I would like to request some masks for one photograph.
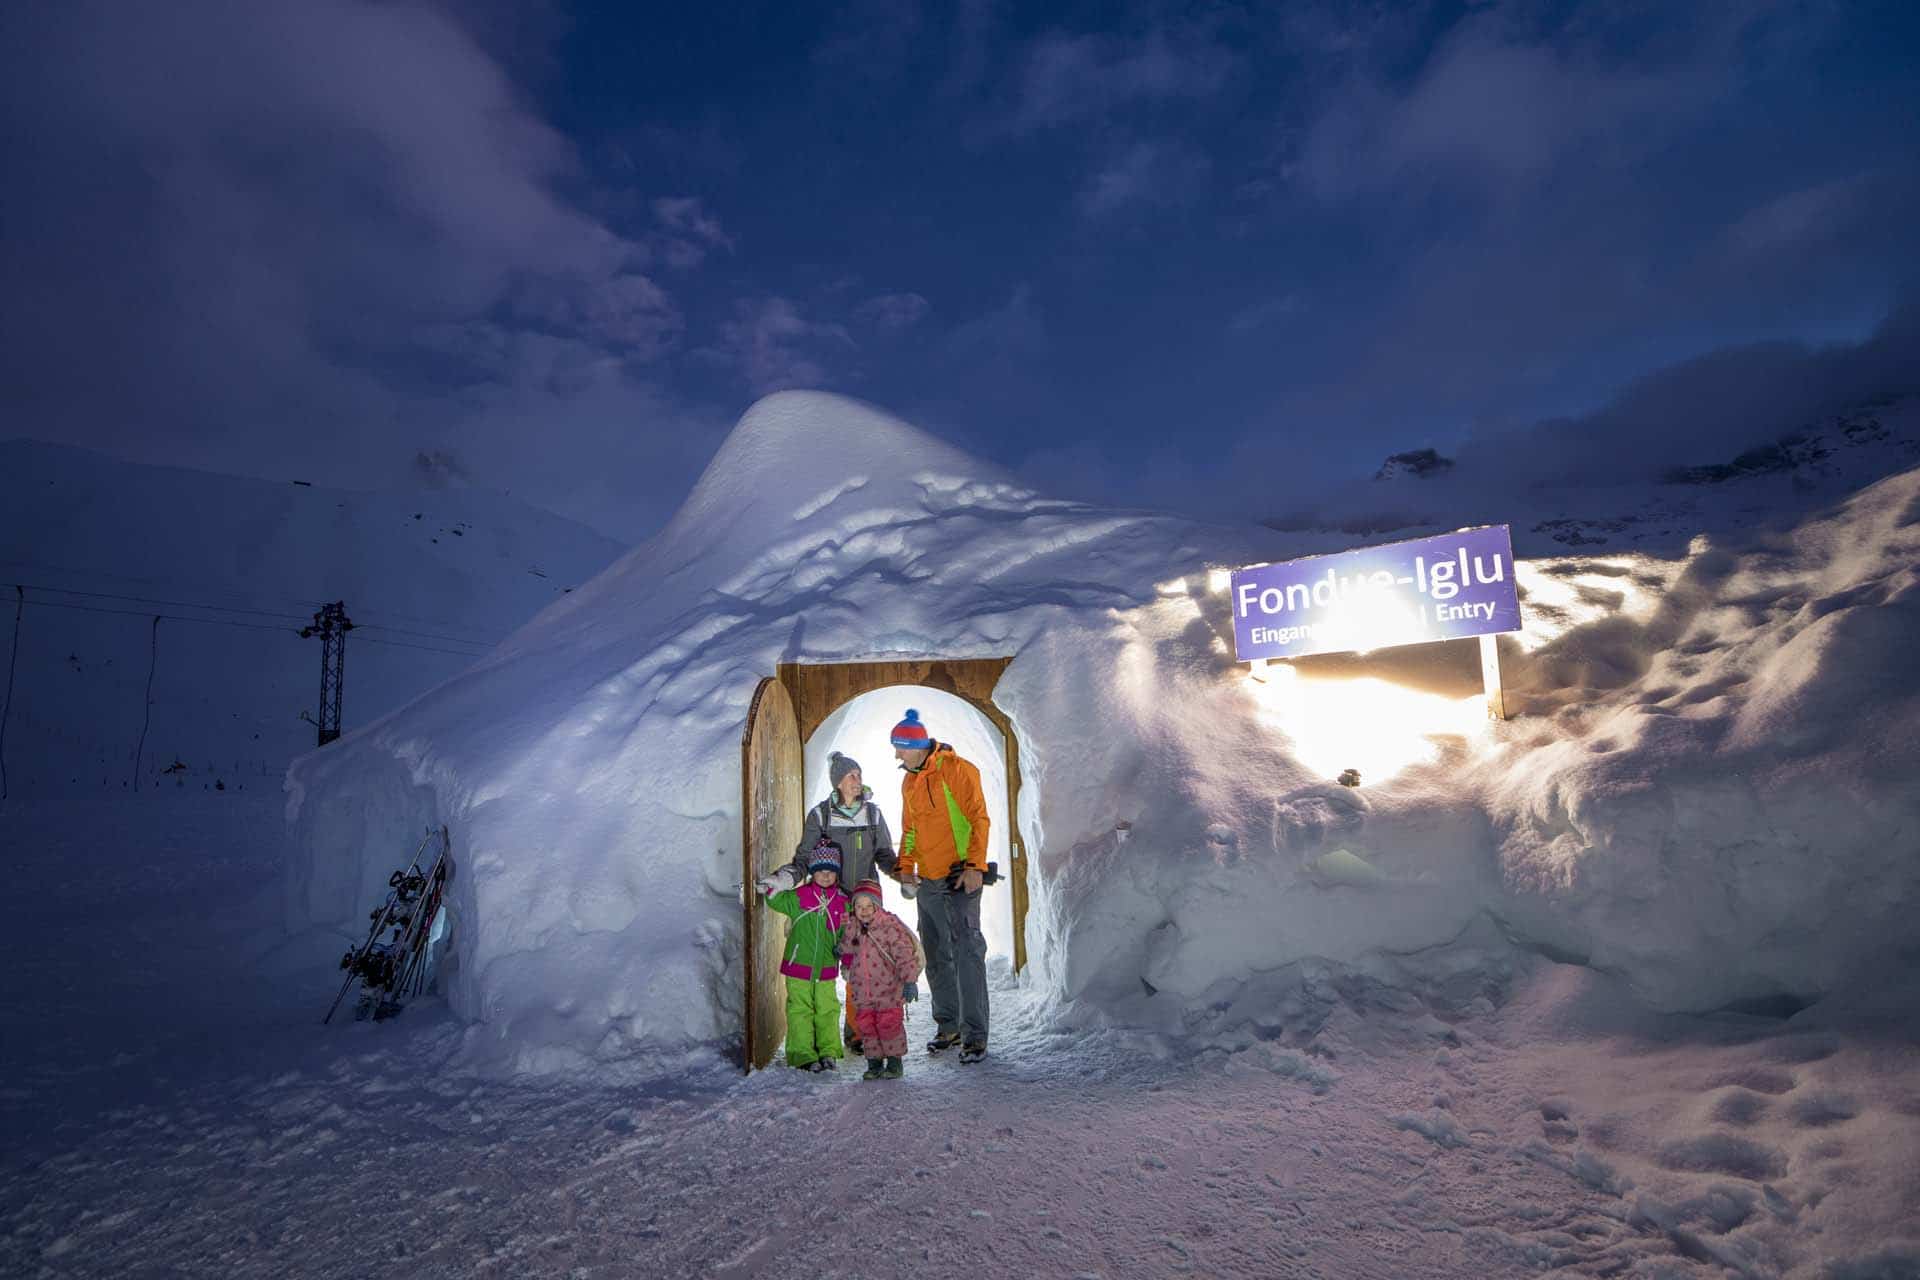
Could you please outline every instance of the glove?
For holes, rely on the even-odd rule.
[[[898,864],[898,856],[896,852],[890,849],[876,850],[874,861],[879,870],[891,876],[895,875]]]
[[[899,880],[902,897],[907,900],[913,900],[917,894],[919,881],[916,875],[909,874]]]
[[[792,888],[794,884],[791,868],[782,868],[757,882],[756,887],[764,897]]]
[[[949,892],[960,892],[971,893],[978,892],[983,885],[998,879],[997,875],[991,875],[965,864],[956,862],[947,874],[946,883]]]
[[[904,1003],[912,1003],[918,1001],[918,991],[917,982],[908,982],[903,985],[902,999]]]

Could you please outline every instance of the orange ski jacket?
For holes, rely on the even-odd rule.
[[[984,872],[990,825],[977,768],[956,754],[950,744],[936,743],[921,770],[906,772],[902,782],[902,836],[899,846],[898,875],[916,874],[925,879],[944,879],[958,862]]]

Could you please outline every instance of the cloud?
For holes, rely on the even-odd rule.
[[[550,332],[565,335],[642,365],[660,359],[679,336],[684,324],[676,307],[663,289],[646,276],[631,272],[615,275],[584,288],[578,281],[533,280],[509,296],[510,314]]]
[[[1765,342],[1726,347],[1658,370],[1637,379],[1595,412],[1543,421],[1513,433],[1497,433],[1470,442],[1460,455],[1461,466],[1487,473],[1520,471],[1529,482],[1570,484],[1650,479],[1677,466],[1721,462],[1748,448],[1771,442],[1826,415],[1850,411],[1879,396],[1920,394],[1920,299],[1911,299],[1893,311],[1864,341],[1835,343]]]
[[[830,85],[851,83],[862,88],[888,83],[905,75],[926,23],[926,16],[917,0],[856,0],[832,7],[825,36],[811,52],[811,60]]]
[[[1609,59],[1598,49],[1577,41],[1521,40],[1492,17],[1465,22],[1443,41],[1413,79],[1402,86],[1362,76],[1330,98],[1304,136],[1296,172],[1309,191],[1321,200],[1338,201],[1384,189],[1459,184],[1484,194],[1537,186],[1564,163],[1619,162],[1622,153],[1646,149],[1721,99],[1728,85],[1727,63],[1714,56],[1724,47],[1719,32],[1690,58],[1664,61]]]
[[[155,460],[274,475],[289,469],[342,485],[403,473],[424,437],[465,461],[476,484],[528,490],[513,473],[485,470],[506,452],[474,437],[486,431],[540,436],[545,449],[587,471],[605,436],[569,399],[590,388],[593,410],[633,431],[639,414],[663,412],[655,377],[685,329],[679,303],[648,270],[662,255],[653,243],[618,232],[562,194],[584,185],[572,144],[536,114],[497,62],[449,14],[430,7],[345,0],[182,1],[160,7],[73,0],[11,25],[0,59],[0,111],[33,126],[0,136],[10,227],[0,246],[0,388],[17,430]],[[644,526],[639,509],[675,493],[680,443],[660,441],[662,466],[634,468],[621,534]],[[704,251],[728,240],[697,199],[681,196],[656,206],[657,230]],[[535,499],[572,512],[571,482],[556,472]],[[509,391],[483,415],[470,414],[475,395]],[[676,413],[683,424],[706,416],[689,406]]]
[[[1095,219],[1107,219],[1126,212],[1190,203],[1201,196],[1212,166],[1207,156],[1178,143],[1139,141],[1121,150],[1096,172],[1080,192],[1076,200],[1082,215]]]
[[[1288,293],[1276,297],[1266,298],[1242,307],[1230,316],[1226,325],[1227,332],[1234,337],[1243,337],[1269,328],[1290,317],[1301,313],[1304,307],[1303,299],[1298,293]]]
[[[1727,250],[1736,257],[1801,251],[1812,242],[1830,239],[1844,231],[1863,211],[1863,204],[1873,196],[1873,175],[1857,174],[1792,190],[1768,198],[1742,215],[1726,231]]]
[[[1474,14],[1439,37],[1408,74],[1387,75],[1376,51],[1362,51],[1308,111],[1288,160],[1289,186],[1267,206],[1268,225],[1296,238],[1354,246],[1346,268],[1324,273],[1294,257],[1292,277],[1313,281],[1312,324],[1289,329],[1291,373],[1249,417],[1248,433],[1288,432],[1305,423],[1352,424],[1332,451],[1357,450],[1361,439],[1452,445],[1468,435],[1593,408],[1648,369],[1721,347],[1778,339],[1857,339],[1916,273],[1911,223],[1920,203],[1912,162],[1835,171],[1838,156],[1874,155],[1873,142],[1835,137],[1835,123],[1784,138],[1768,124],[1784,80],[1808,81],[1818,69],[1797,52],[1785,62],[1757,62],[1756,48],[1803,47],[1810,38],[1793,12],[1692,10],[1649,27],[1597,17],[1522,29],[1511,8]],[[1378,457],[1328,456],[1335,465],[1377,466]]]
[[[734,240],[723,228],[718,219],[706,211],[699,197],[657,197],[652,203],[652,211],[663,232],[654,238],[655,246],[668,266],[687,271],[702,264],[709,251],[718,248],[730,250],[734,248]]]
[[[784,297],[770,296],[737,301],[733,317],[722,326],[720,343],[706,352],[709,359],[738,369],[755,394],[762,395],[785,389],[826,387],[834,381],[826,365],[830,356],[852,350],[854,344],[843,324],[805,319],[796,303]]]
[[[1013,106],[1004,126],[1015,135],[1072,125],[1140,101],[1204,98],[1217,92],[1234,67],[1232,56],[1201,33],[1156,30],[1135,41],[1111,35],[1050,34],[1031,41],[1020,57]]]
[[[929,301],[918,293],[906,292],[878,295],[867,299],[854,308],[856,317],[872,326],[884,335],[895,335],[915,326],[928,314],[930,307]]]
[[[1046,325],[1028,284],[1023,282],[1016,286],[1006,303],[960,324],[948,334],[943,348],[948,357],[963,363],[988,363],[999,364],[1026,359],[1043,353],[1049,346]]]

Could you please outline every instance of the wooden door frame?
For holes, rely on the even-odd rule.
[[[780,663],[775,674],[792,697],[802,747],[829,716],[855,698],[878,689],[895,686],[922,686],[958,696],[988,719],[1003,735],[1006,755],[1007,805],[1005,817],[1012,866],[1007,875],[1013,898],[1014,971],[1024,970],[1027,958],[1025,927],[1030,899],[1028,878],[1029,860],[1018,823],[1021,776],[1018,739],[1010,719],[993,701],[993,689],[1012,660],[1010,656],[980,659],[930,659],[821,663]]]
[[[765,918],[754,886],[761,877],[785,863],[800,835],[801,813],[805,804],[801,775],[805,740],[794,731],[790,691],[777,677],[766,677],[757,684],[742,732],[742,795],[743,1021],[742,1066],[747,1073],[766,1065],[773,1057],[778,1028],[784,1028],[784,1006],[770,998],[761,1009],[763,971],[760,962],[770,931],[781,927]],[[766,702],[770,719],[785,722],[777,727],[782,737],[791,732],[790,757],[783,767],[778,742],[771,748],[774,758],[755,760],[755,730]],[[783,782],[789,792],[786,803],[772,805],[763,822],[756,800],[757,783],[779,788]]]

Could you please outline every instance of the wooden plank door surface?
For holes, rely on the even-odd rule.
[[[742,741],[744,936],[744,1007],[743,1068],[748,1071],[765,1067],[775,1056],[785,1036],[784,994],[778,968],[788,922],[767,909],[754,887],[757,881],[792,858],[803,828],[802,746],[791,696],[778,678],[762,679],[751,702]]]

